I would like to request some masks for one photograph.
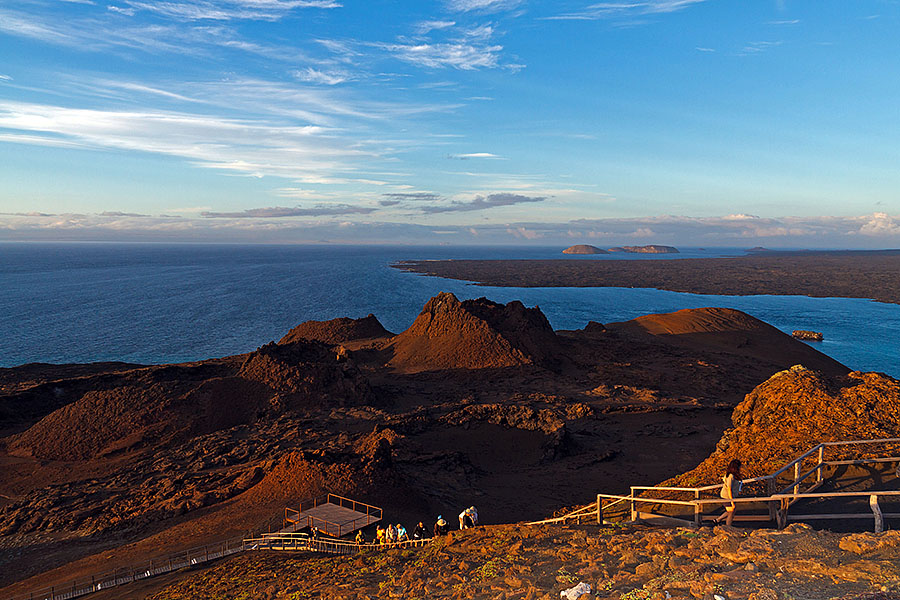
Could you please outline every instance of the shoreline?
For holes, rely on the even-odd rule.
[[[796,295],[823,298],[862,298],[890,304],[900,304],[900,250],[878,251],[823,251],[767,252],[741,257],[711,258],[691,258],[664,260],[591,261],[566,259],[504,260],[414,260],[395,263],[390,266],[403,271],[444,278],[474,282],[478,285],[500,287],[597,287],[646,288],[685,293],[732,296],[767,295]]]

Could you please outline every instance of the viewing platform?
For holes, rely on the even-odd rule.
[[[290,508],[285,508],[284,528],[277,533],[281,534],[297,532],[303,529],[316,527],[319,531],[331,537],[340,538],[382,520],[383,512],[381,508],[333,494],[328,494],[300,506],[296,509]]]

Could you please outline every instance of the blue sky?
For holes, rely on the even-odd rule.
[[[900,246],[900,42],[900,4],[895,0],[616,0],[611,2],[511,0],[363,1],[339,0],[5,0],[0,6],[0,239],[474,243],[654,243],[828,247]]]

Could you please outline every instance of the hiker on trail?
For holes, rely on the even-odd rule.
[[[355,540],[357,545],[359,546],[363,545],[366,541],[365,536],[362,530],[359,530],[356,536]]]
[[[474,506],[471,506],[459,514],[460,530],[464,529],[471,528],[477,525],[478,519],[477,511]]]
[[[385,534],[386,542],[389,544],[395,543],[397,540],[397,531],[393,524],[389,524],[386,530]]]
[[[426,527],[425,529],[424,523],[420,521],[414,530],[413,539],[418,540],[425,539],[429,536]]]
[[[734,459],[727,465],[726,474],[723,478],[723,483],[720,495],[723,499],[732,500],[730,504],[725,506],[725,512],[714,521],[719,524],[724,518],[726,525],[731,526],[733,521],[736,510],[736,503],[732,499],[740,495],[742,484],[742,477],[741,470],[742,464],[740,460]]]
[[[317,541],[319,537],[319,531],[317,527],[313,526],[311,529],[311,533],[310,536],[313,541]]]
[[[384,544],[386,540],[386,534],[385,529],[380,526],[376,526],[376,543],[380,545]]]
[[[396,530],[397,540],[399,542],[409,541],[409,539],[407,531],[403,525],[398,523],[396,526]]]
[[[445,535],[449,532],[449,526],[446,520],[440,514],[433,528],[434,537],[439,537]]]

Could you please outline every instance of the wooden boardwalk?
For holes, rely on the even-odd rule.
[[[898,508],[900,498],[900,438],[821,442],[771,474],[742,480],[744,485],[753,484],[764,490],[762,494],[723,499],[719,495],[722,483],[698,487],[632,486],[628,495],[598,494],[595,502],[562,516],[528,523],[532,525],[587,519],[603,524],[606,517],[635,521],[641,521],[671,526],[697,526],[713,521],[725,505],[734,502],[739,509],[733,520],[774,524],[780,529],[790,523],[823,520],[844,521],[858,519],[872,520],[875,532],[884,531],[886,518],[899,519],[899,512],[884,512],[884,508]],[[862,469],[862,474],[847,474],[850,467]],[[839,454],[826,461],[826,451]],[[797,514],[798,507],[804,508],[803,514]],[[618,508],[615,515],[609,511],[614,507]]]

